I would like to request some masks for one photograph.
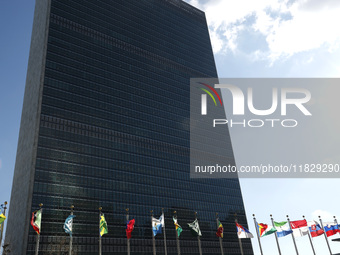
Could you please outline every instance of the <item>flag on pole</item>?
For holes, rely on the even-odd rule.
[[[308,234],[308,227],[307,222],[304,218],[304,220],[292,221],[290,222],[291,226],[291,228],[293,231],[294,238],[295,237],[301,237]]]
[[[38,234],[40,235],[41,223],[41,217],[42,217],[41,213],[41,209],[32,213],[31,224],[33,228],[37,233]]]
[[[4,214],[0,214],[0,224],[1,224],[5,221],[6,217]]]
[[[277,236],[279,237],[283,237],[292,233],[293,231],[291,230],[287,221],[279,222],[275,222],[274,220],[274,225],[277,231]]]
[[[316,237],[321,235],[325,233],[324,232],[321,227],[318,223],[319,222],[314,221],[310,221],[309,223],[308,221],[309,230],[311,234],[312,237]]]
[[[135,223],[135,219],[131,219],[133,220],[128,221],[126,227],[126,231],[127,239],[130,239],[131,238],[131,234],[134,228]]]
[[[69,215],[65,221],[63,228],[65,231],[65,233],[70,234],[71,237],[72,235],[72,230],[73,222],[73,218],[76,216],[74,215]]]
[[[159,221],[161,222],[163,229],[165,226],[165,222],[164,213],[162,213],[162,214],[159,219]]]
[[[103,235],[108,233],[108,229],[106,220],[105,219],[104,215],[103,213],[100,217],[100,236],[104,236]]]
[[[327,237],[334,235],[335,235],[335,234],[340,232],[338,224],[337,224],[333,222],[327,222],[329,223],[324,223],[324,230],[326,233]]]
[[[182,231],[183,231],[181,227],[178,223],[176,218],[174,217],[173,218],[174,223],[175,227],[175,228],[177,232],[178,237],[179,237]]]
[[[223,238],[223,233],[224,229],[223,226],[219,220],[218,221],[218,226],[216,234],[216,236]]]
[[[273,226],[261,223],[257,223],[257,230],[261,238],[262,237],[267,236],[276,232],[277,232],[276,228],[273,227]]]
[[[152,218],[152,228],[154,236],[155,236],[159,233],[162,233],[162,229],[164,222],[164,214],[162,214],[159,219],[157,219],[153,217]]]
[[[187,223],[190,229],[192,234],[195,236],[202,236],[198,222],[198,221],[196,218],[195,221],[191,223]]]
[[[236,224],[237,231],[238,237],[239,239],[244,238],[253,238],[252,232],[251,234],[248,229],[245,228],[241,225],[237,223]]]
[[[4,214],[4,208],[2,203],[0,206],[0,224],[1,224],[5,221],[6,217]]]

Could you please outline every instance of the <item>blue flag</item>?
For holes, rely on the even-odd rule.
[[[65,220],[64,227],[63,227],[65,231],[65,233],[70,234],[70,236],[72,236],[72,232],[73,218],[76,216],[74,215],[69,215],[67,219]]]
[[[310,221],[312,222],[308,222],[308,224],[311,236],[314,237],[320,236],[320,235],[324,234],[324,232],[320,225],[315,221]]]
[[[339,225],[331,222],[332,223],[323,223],[325,224],[324,229],[327,236],[328,237],[340,232]]]
[[[292,233],[293,231],[291,230],[287,221],[279,222],[275,222],[274,220],[274,225],[277,231],[277,233],[276,231],[278,237],[283,237]]]
[[[164,216],[162,213],[162,216],[158,219],[157,219],[153,217],[152,218],[152,228],[154,236],[155,236],[160,233],[162,233],[162,229],[164,222]]]

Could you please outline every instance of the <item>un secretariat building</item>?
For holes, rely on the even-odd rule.
[[[30,225],[31,215],[43,202],[43,210],[39,254],[59,254],[62,246],[68,245],[68,236],[63,229],[63,224],[70,211],[70,205],[74,205],[73,249],[75,254],[93,255],[98,253],[98,207],[103,208],[109,231],[102,239],[102,254],[127,254],[125,209],[129,207],[130,217],[136,220],[130,243],[132,255],[153,255],[152,231],[150,217],[151,209],[157,218],[164,207],[168,255],[177,254],[175,227],[172,220],[173,214],[177,211],[178,223],[184,228],[180,238],[180,254],[198,254],[197,238],[193,238],[186,224],[192,222],[196,211],[202,233],[201,242],[202,254],[221,254],[220,244],[216,235],[216,211],[224,227],[223,247],[226,254],[240,254],[233,214],[237,211],[240,223],[247,226],[240,187],[238,179],[190,179],[189,167],[190,159],[190,121],[190,77],[217,77],[207,25],[204,13],[181,0],[36,0],[28,69],[10,207],[5,242],[10,244],[12,255],[35,254],[36,234]],[[163,236],[155,237],[157,254],[165,254]],[[253,254],[250,241],[243,240],[244,254]],[[235,164],[231,156],[230,163]]]

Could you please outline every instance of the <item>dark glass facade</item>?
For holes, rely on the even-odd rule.
[[[136,222],[131,241],[131,254],[152,254],[150,210],[158,217],[163,207],[165,213],[168,254],[177,254],[174,227],[172,220],[173,212],[177,211],[178,221],[184,230],[180,238],[181,254],[198,254],[197,238],[192,237],[186,223],[192,222],[197,211],[202,233],[202,254],[220,254],[219,241],[215,234],[216,230],[215,212],[218,212],[225,229],[223,244],[226,254],[240,254],[233,215],[237,211],[240,223],[246,223],[244,208],[238,179],[190,179],[189,166],[189,129],[190,77],[217,77],[216,70],[204,13],[179,0],[52,0],[50,7],[46,59],[44,70],[41,107],[34,173],[34,179],[31,209],[35,210],[40,202],[44,207],[40,245],[40,254],[57,254],[61,250],[67,249],[68,239],[62,228],[65,219],[69,214],[71,204],[75,205],[75,214],[73,247],[76,254],[98,254],[98,207],[102,206],[110,232],[102,237],[103,254],[126,254],[125,209],[129,207],[130,215]],[[27,239],[27,254],[35,254],[35,232],[30,227]],[[157,254],[164,254],[163,235],[158,235],[156,239]],[[245,254],[253,254],[249,240],[243,240]]]

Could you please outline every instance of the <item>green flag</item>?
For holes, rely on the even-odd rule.
[[[106,220],[105,219],[104,214],[100,216],[100,235],[103,236],[103,235],[108,233],[108,229]]]
[[[276,232],[277,232],[277,228],[276,230],[273,226],[262,223],[257,223],[257,229],[260,236],[261,237],[267,236]]]
[[[279,222],[275,222],[274,220],[274,226],[276,227],[280,227],[284,226],[287,222],[288,221]]]
[[[187,223],[189,227],[190,228],[193,235],[196,236],[202,236],[198,222],[197,218],[193,223]]]
[[[173,219],[174,223],[178,236],[179,237],[182,231],[183,231],[181,227],[178,223],[176,218],[174,216]]]
[[[4,214],[0,214],[0,224],[1,224],[5,221],[6,217]]]

